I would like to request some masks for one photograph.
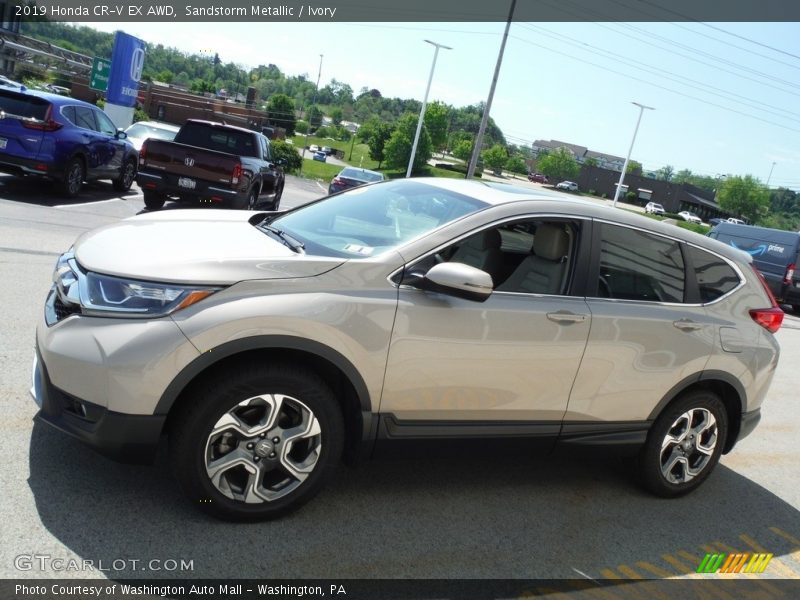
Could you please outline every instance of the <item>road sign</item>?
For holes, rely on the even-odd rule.
[[[108,87],[108,83],[111,66],[111,61],[106,59],[95,57],[93,61],[89,87],[94,90],[105,92]]]

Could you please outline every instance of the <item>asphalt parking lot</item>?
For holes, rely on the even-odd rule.
[[[534,458],[522,455],[370,461],[355,468],[341,467],[332,485],[298,513],[273,523],[234,525],[211,520],[189,506],[176,488],[163,453],[152,468],[112,463],[51,428],[31,422],[36,408],[28,393],[34,331],[50,281],[54,260],[82,232],[143,211],[143,201],[136,188],[121,197],[103,182],[87,188],[78,201],[62,202],[46,184],[0,177],[0,297],[7,314],[0,327],[0,359],[4,368],[0,388],[4,419],[0,423],[0,448],[5,464],[0,509],[4,542],[0,547],[0,578],[98,577],[96,569],[65,573],[50,569],[19,570],[17,556],[37,554],[67,560],[126,561],[124,567],[99,573],[109,577],[458,578],[557,578],[630,579],[692,576],[705,552],[769,552],[775,555],[764,577],[800,578],[800,470],[796,441],[800,432],[800,397],[797,393],[797,366],[800,359],[800,319],[789,313],[778,336],[783,354],[757,430],[726,457],[707,483],[695,493],[677,500],[656,499],[633,485],[624,461],[591,456]],[[282,206],[292,207],[325,194],[315,181],[288,179]],[[141,570],[149,560],[193,560],[193,571]]]

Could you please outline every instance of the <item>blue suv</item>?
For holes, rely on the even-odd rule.
[[[123,131],[119,130],[104,112],[89,103],[51,93],[29,90],[23,86],[19,89],[0,88],[0,171],[18,175],[34,175],[54,180],[61,192],[68,197],[76,197],[84,181],[110,178],[116,191],[127,191],[134,181],[137,167],[137,153]]]

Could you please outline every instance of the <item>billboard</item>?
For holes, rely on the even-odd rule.
[[[145,42],[121,31],[116,31],[111,62],[111,69],[108,80],[108,86],[106,96],[107,102],[121,106],[132,107],[136,104],[138,93],[138,85],[142,75],[145,51]]]

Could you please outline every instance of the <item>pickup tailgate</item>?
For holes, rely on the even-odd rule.
[[[192,182],[199,180],[210,183],[221,184],[232,188],[232,179],[235,168],[240,168],[240,161],[238,156],[222,152],[179,143],[153,139],[146,140],[144,152],[140,153],[139,170],[144,171],[149,170],[174,176],[178,180],[170,183],[176,184],[180,187],[193,188]]]

